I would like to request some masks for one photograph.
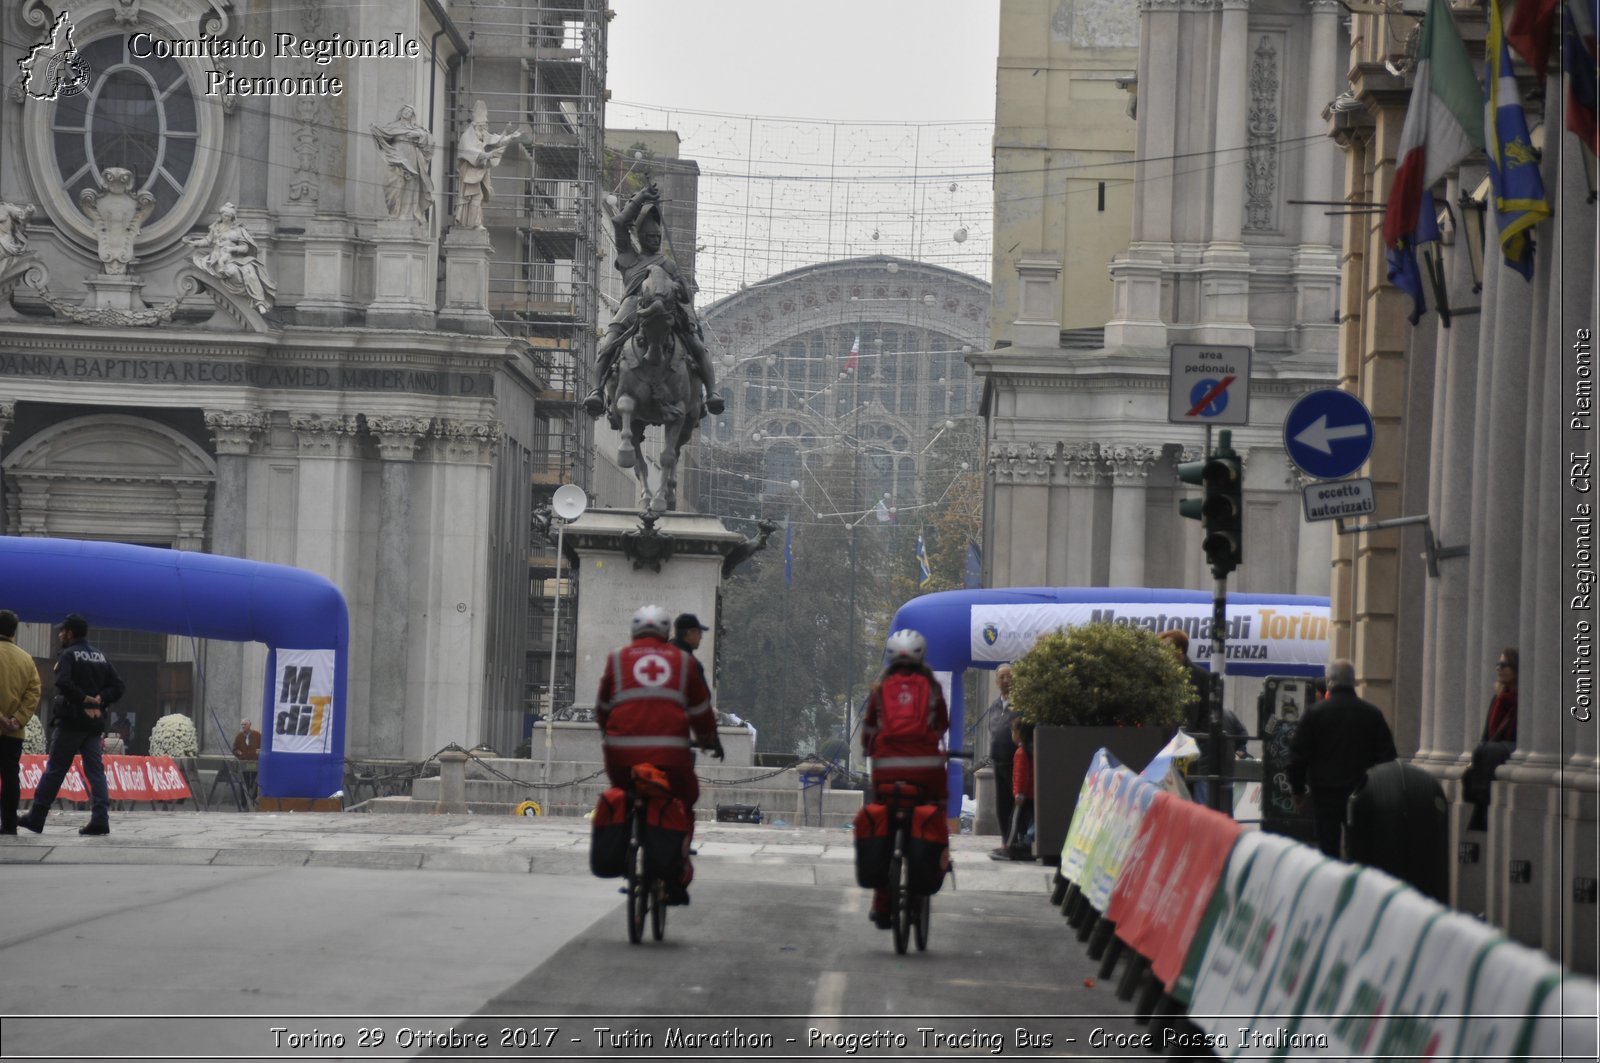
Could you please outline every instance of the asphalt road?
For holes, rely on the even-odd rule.
[[[6,914],[0,928],[0,1058],[167,1059],[562,1058],[893,1058],[1024,1055],[1090,1059],[1149,1058],[1146,1050],[1092,1047],[1092,1031],[1140,1035],[1110,984],[1087,986],[1095,968],[1045,895],[949,890],[936,897],[929,952],[899,956],[865,917],[867,894],[848,886],[700,879],[690,908],[671,910],[666,942],[628,945],[617,883],[580,876],[377,870],[320,866],[254,867],[45,864],[4,868]]]

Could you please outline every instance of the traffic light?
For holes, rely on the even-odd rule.
[[[1181,482],[1205,485],[1204,499],[1186,499],[1179,502],[1181,516],[1202,521],[1204,532],[1203,548],[1215,578],[1221,579],[1238,567],[1242,560],[1242,463],[1231,447],[1231,433],[1225,430],[1221,433],[1219,446],[1206,460],[1179,464],[1177,473]]]

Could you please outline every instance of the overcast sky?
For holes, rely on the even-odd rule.
[[[988,278],[992,203],[991,147],[1000,0],[806,0],[788,5],[766,0],[612,0],[617,15],[609,27],[607,127],[671,129],[680,133],[682,154],[701,166],[698,280],[702,305],[767,276],[819,261],[878,254],[920,259]]]

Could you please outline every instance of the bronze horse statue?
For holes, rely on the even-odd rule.
[[[621,418],[622,439],[617,460],[623,468],[633,468],[640,487],[640,507],[660,515],[676,507],[678,453],[687,445],[705,411],[700,381],[694,374],[677,329],[683,326],[678,313],[678,281],[659,264],[650,266],[640,286],[636,328],[624,344],[617,376],[615,407]],[[662,426],[661,480],[656,490],[651,490],[648,466],[639,450],[647,426]]]

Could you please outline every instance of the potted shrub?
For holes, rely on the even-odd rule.
[[[1102,747],[1135,771],[1141,769],[1168,741],[1194,694],[1178,657],[1150,631],[1126,625],[1099,622],[1056,631],[1040,638],[1028,653],[1013,662],[1012,701],[1023,717],[1034,724],[1036,851],[1050,863],[1058,858],[1074,810],[1081,783],[1095,750]]]

